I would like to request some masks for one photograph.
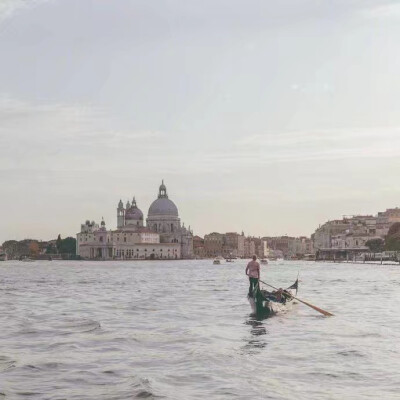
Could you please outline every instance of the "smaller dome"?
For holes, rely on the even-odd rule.
[[[143,220],[143,214],[141,210],[135,206],[133,206],[126,210],[125,216],[125,220]]]

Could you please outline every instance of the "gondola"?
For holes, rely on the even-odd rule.
[[[296,282],[285,290],[273,291],[268,291],[259,287],[259,282],[256,286],[252,294],[247,296],[252,310],[252,314],[265,316],[272,315],[285,311],[291,308],[293,303],[296,300],[291,296],[296,296],[298,289],[298,278]]]

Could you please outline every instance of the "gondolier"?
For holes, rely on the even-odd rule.
[[[252,297],[254,289],[256,288],[259,282],[260,276],[260,265],[257,261],[256,262],[257,258],[254,254],[251,261],[248,264],[246,268],[245,272],[249,277],[249,296]]]

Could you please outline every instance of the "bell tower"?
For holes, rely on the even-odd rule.
[[[164,180],[162,180],[162,183],[159,188],[159,193],[158,198],[168,198],[167,191],[167,189],[164,183]]]
[[[122,200],[120,200],[118,204],[117,211],[117,228],[120,228],[124,226],[125,222],[125,210],[123,206]]]

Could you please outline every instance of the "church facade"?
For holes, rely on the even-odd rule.
[[[182,259],[193,258],[193,232],[182,224],[179,217],[178,209],[173,201],[169,199],[166,186],[163,181],[159,189],[158,198],[154,200],[149,209],[145,227],[143,213],[137,206],[136,200],[134,197],[131,204],[128,200],[125,207],[120,199],[117,208],[117,230],[107,230],[103,219],[100,225],[88,220],[81,226],[81,230],[77,235],[77,255],[87,259]]]

